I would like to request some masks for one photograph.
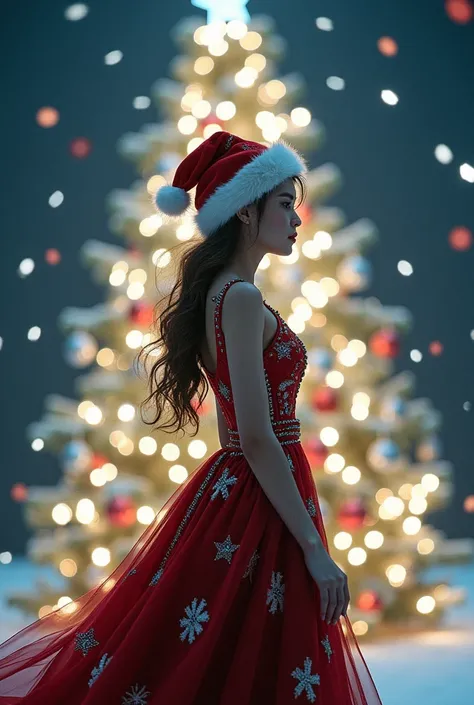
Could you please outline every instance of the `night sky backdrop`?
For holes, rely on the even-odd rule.
[[[427,516],[429,521],[452,537],[474,536],[474,515],[463,508],[466,497],[474,493],[474,331],[474,246],[458,252],[449,243],[449,232],[459,225],[474,231],[474,184],[459,177],[460,164],[474,165],[474,20],[461,24],[449,19],[443,0],[249,0],[251,14],[268,13],[276,18],[278,30],[288,41],[288,51],[278,73],[301,72],[307,83],[307,94],[300,100],[327,129],[325,146],[309,156],[312,167],[330,161],[338,165],[345,179],[342,188],[327,204],[342,207],[349,222],[368,216],[380,229],[380,243],[368,253],[375,273],[368,295],[375,295],[386,305],[407,305],[414,317],[413,331],[405,338],[397,369],[412,369],[418,378],[414,397],[429,397],[444,416],[442,457],[455,465],[455,494],[447,509]],[[0,317],[0,387],[2,391],[0,501],[0,552],[23,553],[30,530],[24,523],[22,505],[10,498],[12,484],[55,485],[62,474],[57,458],[47,452],[33,452],[25,435],[25,427],[42,416],[45,395],[56,393],[74,397],[74,378],[82,372],[69,367],[63,357],[64,337],[57,325],[57,316],[65,306],[89,307],[103,300],[105,291],[94,283],[77,256],[83,242],[90,238],[119,242],[107,229],[106,196],[113,188],[128,188],[138,175],[116,152],[119,137],[159,118],[153,105],[144,111],[133,107],[135,96],[147,96],[155,80],[170,75],[168,65],[178,51],[169,32],[183,15],[207,15],[183,0],[168,3],[160,0],[89,0],[89,14],[80,21],[66,21],[64,12],[69,3],[56,0],[3,5],[0,50],[4,68],[1,120],[2,158]],[[42,106],[54,106],[61,117],[55,128],[45,129],[36,124],[36,113]],[[72,157],[69,143],[79,137],[90,139],[92,150],[85,160]],[[382,36],[390,36],[399,44],[396,57],[383,57],[376,44]],[[455,158],[443,165],[433,155],[437,144],[448,144]],[[24,258],[33,258],[36,269],[27,277],[19,277],[18,268]],[[379,96],[384,89],[391,89],[400,97],[397,106],[386,105]],[[330,33],[316,29],[316,17],[331,17],[335,27]],[[329,75],[345,79],[345,90],[333,91],[325,83]],[[52,209],[47,200],[56,189],[65,193],[63,205]],[[121,62],[106,66],[103,56],[116,49],[124,53]],[[415,272],[406,278],[396,270],[399,260],[409,260]],[[56,266],[45,262],[45,252],[56,247],[62,258]],[[35,343],[26,338],[31,326],[40,326],[42,335]],[[431,341],[441,341],[443,353],[435,357],[429,351]],[[424,353],[418,365],[409,358],[413,348]]]

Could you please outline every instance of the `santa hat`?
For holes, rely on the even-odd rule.
[[[293,147],[281,139],[268,147],[256,142],[246,140],[225,131],[218,131],[203,142],[182,161],[176,171],[172,185],[163,186],[156,194],[156,205],[164,213],[171,216],[181,216],[190,205],[189,190],[196,186],[195,205],[196,212],[195,221],[204,237],[209,235],[225,223],[242,208],[252,203],[287,179],[305,173],[307,168],[304,160]]]

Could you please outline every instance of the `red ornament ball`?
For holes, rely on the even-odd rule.
[[[70,145],[70,149],[71,153],[74,157],[82,159],[88,156],[92,148],[91,143],[87,138],[81,137],[73,140]]]
[[[27,486],[23,483],[17,483],[12,486],[11,491],[11,497],[14,501],[19,502],[23,502],[27,499],[28,495],[28,490]]]
[[[452,21],[458,24],[467,24],[473,19],[474,11],[472,3],[468,0],[446,0],[445,5],[445,9],[448,16]]]
[[[319,411],[324,412],[328,412],[337,410],[338,404],[338,396],[334,390],[328,387],[321,387],[314,392],[313,403],[314,407]]]
[[[302,203],[297,209],[298,216],[300,217],[303,226],[311,222],[313,218],[313,212],[312,208],[305,203]]]
[[[326,460],[329,454],[329,451],[326,445],[317,437],[313,437],[304,443],[304,447],[305,453],[311,466],[319,468],[323,467]]]
[[[465,251],[471,248],[473,237],[471,231],[466,227],[460,226],[455,228],[450,232],[449,237],[449,243],[452,249],[459,251]]]
[[[357,608],[364,611],[369,612],[380,612],[383,607],[383,603],[379,595],[376,591],[372,590],[363,590],[359,595],[356,602]]]
[[[152,305],[142,302],[137,302],[132,305],[130,312],[130,321],[137,325],[142,327],[146,327],[150,326],[153,322],[154,318],[154,309]]]
[[[98,469],[103,467],[103,465],[109,462],[109,458],[104,455],[99,453],[93,453],[91,459],[91,469]]]
[[[44,128],[50,128],[55,126],[59,121],[59,112],[55,108],[47,106],[49,107],[44,107],[38,110],[36,114],[36,120],[38,125]]]
[[[396,41],[392,38],[387,36],[385,36],[378,39],[377,46],[381,54],[385,56],[390,57],[395,56],[398,52],[398,45]]]
[[[378,357],[387,358],[394,358],[400,353],[400,339],[398,334],[395,330],[389,329],[381,329],[372,335],[369,341],[369,347],[372,353]]]
[[[120,527],[127,527],[133,525],[136,520],[136,509],[132,500],[126,496],[118,496],[111,499],[107,506],[107,515],[112,525]]]
[[[443,346],[441,342],[439,341],[432,341],[429,346],[429,352],[434,356],[438,356],[442,354],[443,350]]]
[[[352,530],[361,528],[364,524],[367,514],[367,512],[361,500],[357,499],[348,500],[344,502],[338,512],[337,519],[341,527],[347,530]]]
[[[61,255],[60,253],[57,249],[51,248],[46,251],[45,256],[45,260],[48,264],[53,265],[54,265],[58,264],[61,260]]]
[[[211,112],[207,117],[202,119],[200,123],[203,129],[207,126],[211,124],[216,124],[222,127],[223,123],[222,122],[216,115],[216,114]]]

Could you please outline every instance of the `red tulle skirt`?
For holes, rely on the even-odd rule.
[[[75,601],[31,624],[0,645],[0,705],[275,705],[310,702],[322,705],[382,705],[348,618],[342,617],[337,625],[327,625],[320,617],[318,589],[306,566],[302,550],[266,496],[244,457],[222,448],[211,456],[178,488],[110,578]],[[307,459],[299,442],[285,447],[291,459],[296,483],[328,550],[317,493]]]

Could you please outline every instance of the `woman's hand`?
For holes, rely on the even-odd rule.
[[[320,593],[321,603],[321,618],[329,624],[336,624],[342,614],[347,617],[347,609],[350,599],[347,576],[343,571],[339,569],[327,552],[322,544],[303,551],[307,568],[317,585]]]

